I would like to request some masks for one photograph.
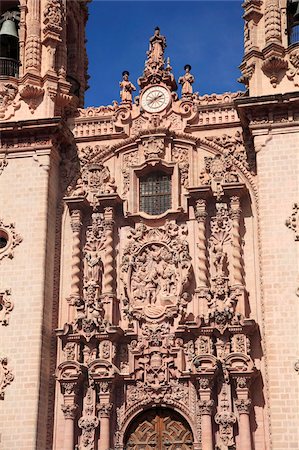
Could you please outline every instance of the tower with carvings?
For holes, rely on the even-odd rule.
[[[83,108],[87,78],[87,60],[85,50],[86,1],[24,0],[1,2],[0,37],[0,267],[0,445],[3,449],[70,450],[178,449],[211,450],[280,450],[297,447],[298,439],[298,373],[299,369],[298,308],[298,176],[299,112],[296,58],[299,54],[299,3],[280,0],[248,0],[244,1],[245,46],[241,80],[248,91],[199,96],[191,66],[187,63],[176,81],[166,50],[166,38],[157,26],[149,41],[144,70],[136,84],[124,70],[120,84],[120,101],[107,106]]]

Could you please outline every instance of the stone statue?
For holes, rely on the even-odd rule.
[[[129,81],[129,72],[127,71],[125,71],[122,73],[123,79],[120,83],[121,90],[120,95],[123,104],[124,103],[132,103],[132,91],[136,91],[136,89],[134,85]]]
[[[154,34],[155,35],[150,38],[150,47],[148,53],[147,52],[148,58],[148,63],[151,65],[164,65],[164,51],[166,47],[166,39],[164,36],[160,35],[160,31],[159,27],[156,27],[155,30]]]
[[[178,81],[182,86],[182,96],[191,96],[193,92],[192,84],[194,83],[194,77],[190,72],[191,68],[192,67],[188,64],[184,66],[185,73],[184,76],[180,77]]]

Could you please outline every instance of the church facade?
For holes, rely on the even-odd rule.
[[[244,5],[244,57],[240,67],[246,92],[200,95],[193,91],[194,76],[188,63],[182,76],[176,81],[166,54],[166,38],[157,26],[149,42],[144,70],[135,86],[125,70],[120,86],[120,101],[107,106],[83,108],[88,75],[85,42],[88,1],[46,0],[1,1],[0,58],[0,448],[4,450],[166,450],[286,450],[299,448],[299,205],[298,200],[299,93],[299,2],[280,0],[245,0]]]

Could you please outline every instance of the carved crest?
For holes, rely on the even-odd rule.
[[[108,194],[112,193],[116,191],[115,180],[111,177],[109,168],[101,164],[93,164],[86,168],[86,169],[83,173],[83,183],[85,186],[87,191],[91,193],[102,194]]]
[[[157,320],[163,317],[173,317],[186,306],[189,296],[186,290],[191,270],[191,261],[187,241],[181,236],[185,231],[172,222],[166,222],[165,227],[155,228],[149,228],[142,224],[138,225],[136,229],[130,231],[128,238],[129,242],[124,251],[122,263],[122,276],[127,304],[126,312],[136,318],[150,320]]]

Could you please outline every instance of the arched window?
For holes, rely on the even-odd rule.
[[[140,210],[148,214],[153,215],[158,215],[163,213],[169,209],[171,209],[171,175],[165,173],[160,171],[156,171],[149,174],[145,176],[140,178],[139,184],[140,206]]]

